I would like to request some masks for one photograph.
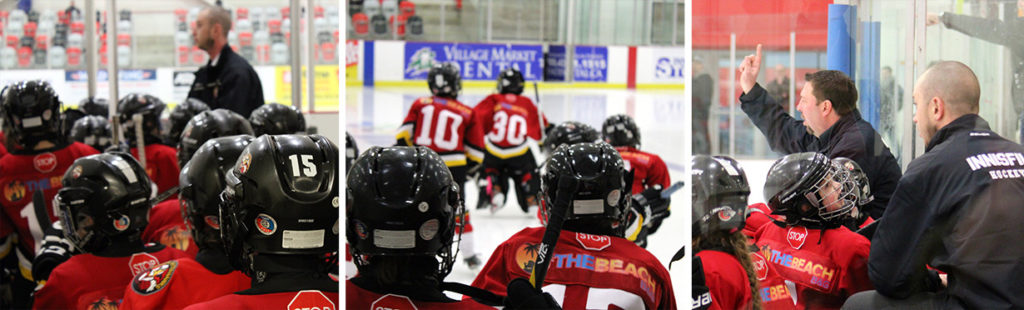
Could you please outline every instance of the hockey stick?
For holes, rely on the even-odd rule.
[[[558,196],[550,210],[545,231],[539,247],[531,275],[530,280],[531,285],[540,290],[543,285],[543,281],[550,263],[550,257],[558,241],[566,215],[570,208],[573,201],[578,184],[578,180],[574,177],[566,175],[562,175],[559,180],[556,192]]]
[[[543,142],[545,138],[544,118],[541,106],[541,102],[539,96],[538,86],[537,82],[533,82],[533,86],[535,98],[535,104],[537,108],[538,121],[538,125],[540,128],[540,141]]]
[[[145,170],[147,166],[147,162],[146,158],[142,124],[143,122],[143,118],[141,114],[136,114],[132,116],[132,121],[134,122],[134,126],[136,138],[136,145],[138,156],[139,161],[143,169]]]
[[[662,191],[660,195],[662,199],[667,199],[674,193],[679,190],[684,186],[685,182],[681,181],[676,181],[678,182],[673,183],[670,187]]]
[[[46,210],[46,205],[43,191],[37,189],[34,193],[32,199],[33,206],[37,223],[40,225],[40,230],[44,230],[52,226],[48,213]]]
[[[171,196],[177,193],[180,188],[180,185],[171,188],[167,190],[156,195],[153,200],[153,204],[159,203],[165,200]]]

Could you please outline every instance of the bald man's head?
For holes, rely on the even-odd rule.
[[[210,6],[201,11],[198,18],[203,19],[212,25],[219,25],[222,30],[222,35],[226,40],[228,32],[231,30],[232,24],[230,12],[223,8],[215,6]]]
[[[950,113],[957,116],[965,114],[975,114],[979,112],[980,88],[978,78],[970,68],[961,62],[953,61],[943,61],[935,64],[926,71],[918,82],[918,87],[923,100],[928,100],[937,97],[944,101]]]

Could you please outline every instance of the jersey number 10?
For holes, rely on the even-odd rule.
[[[435,108],[433,105],[426,105],[421,109],[420,120],[417,125],[422,126],[416,139],[415,144],[425,146],[429,146],[433,145],[444,150],[455,150],[458,146],[460,135],[458,130],[463,120],[462,116],[445,109],[441,109],[437,115],[437,122],[436,126],[432,127]],[[448,139],[445,139],[447,133]],[[433,138],[430,136],[433,133]]]

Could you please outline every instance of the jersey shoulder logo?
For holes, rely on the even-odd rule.
[[[155,293],[168,286],[175,271],[178,265],[178,261],[174,260],[159,265],[151,269],[147,272],[143,272],[134,278],[131,284],[131,287],[135,293],[145,296]]]
[[[4,185],[3,194],[6,199],[11,202],[16,202],[20,200],[25,197],[26,193],[26,186],[20,180],[14,180]]]
[[[585,249],[592,251],[601,251],[611,246],[612,241],[611,237],[603,235],[594,235],[582,233],[577,232],[575,238],[578,243]]]
[[[768,274],[768,265],[766,260],[761,254],[754,252],[756,253],[751,253],[752,264],[755,269],[757,279],[762,281],[766,279]]]
[[[790,246],[796,249],[800,249],[804,244],[808,235],[808,231],[806,227],[798,226],[793,226],[788,229],[787,234],[787,240]]]
[[[148,253],[137,253],[132,255],[129,261],[129,266],[131,270],[132,275],[134,276],[147,271],[159,264],[159,260],[154,256]]]
[[[51,172],[56,168],[57,164],[57,157],[52,153],[48,152],[46,153],[40,154],[34,157],[33,161],[34,167],[38,172],[43,173],[47,173]]]
[[[518,248],[514,253],[517,266],[519,266],[525,273],[532,274],[533,269],[541,244],[537,243],[526,242],[521,245]]]
[[[337,308],[334,302],[320,291],[314,290],[304,290],[297,293],[295,296],[287,306],[287,309],[311,309],[332,310],[336,310]],[[377,307],[377,303],[375,302],[371,309],[382,309]],[[414,308],[401,308],[391,307],[391,309],[416,309]],[[388,309],[386,306],[384,309]]]

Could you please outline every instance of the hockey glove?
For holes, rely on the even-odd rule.
[[[75,254],[74,249],[68,240],[64,238],[61,223],[58,221],[44,231],[44,238],[39,252],[34,259],[32,266],[32,273],[33,279],[37,282],[46,281],[51,273],[57,266],[66,261]]]
[[[507,287],[507,296],[504,301],[505,309],[561,309],[560,305],[557,303],[549,293],[545,293],[533,287],[526,278],[516,278],[509,283]]]

